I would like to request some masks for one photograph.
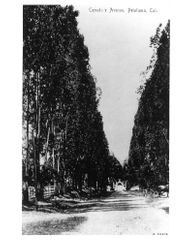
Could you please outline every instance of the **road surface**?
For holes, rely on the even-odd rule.
[[[68,209],[63,213],[47,213],[31,211],[29,212],[23,212],[23,234],[66,234],[109,234],[113,235],[128,234],[143,234],[168,235],[168,219],[169,215],[168,198],[158,198],[144,197],[141,193],[133,191],[125,192],[127,191],[119,191],[113,193],[111,196],[101,199],[83,202],[82,206],[79,208]]]

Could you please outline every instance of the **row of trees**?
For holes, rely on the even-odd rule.
[[[98,109],[98,105],[101,91],[96,86],[96,81],[90,71],[88,48],[84,45],[84,38],[79,32],[76,19],[78,12],[74,10],[72,6],[63,7],[55,5],[47,6],[31,5],[23,7],[23,117],[23,181],[29,185],[35,185],[37,190],[42,190],[45,185],[54,182],[60,183],[62,192],[65,192],[65,188],[69,186],[75,189],[81,190],[85,182],[87,186],[101,189],[105,189],[109,176],[113,176],[112,161],[115,157],[110,155],[107,140],[104,133],[102,117]]]
[[[138,92],[140,95],[138,110],[135,116],[133,131],[130,146],[128,162],[125,163],[127,171],[127,178],[131,184],[138,184],[143,187],[155,187],[162,184],[167,184],[169,180],[169,52],[170,30],[169,21],[167,25],[162,31],[161,28],[161,24],[158,28],[155,36],[151,38],[150,46],[153,47],[154,51],[150,64],[144,74],[148,78],[144,84],[139,87]]]

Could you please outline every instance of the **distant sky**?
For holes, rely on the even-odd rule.
[[[145,70],[149,63],[152,54],[152,50],[149,46],[150,37],[155,34],[156,29],[160,23],[166,24],[167,20],[159,13],[154,14],[150,13],[135,13],[131,14],[123,13],[93,13],[89,11],[89,7],[98,8],[104,7],[109,9],[110,5],[102,5],[82,4],[84,5],[73,4],[76,10],[79,10],[78,25],[81,34],[83,34],[85,39],[85,45],[88,47],[90,56],[90,64],[92,68],[92,73],[97,79],[97,86],[102,89],[102,97],[100,102],[99,109],[103,117],[104,129],[109,145],[110,151],[114,153],[118,160],[122,163],[128,156],[129,147],[132,134],[132,129],[134,122],[134,116],[137,110],[138,103],[136,91],[140,83],[141,78],[140,73]],[[123,6],[119,5],[118,8],[123,8],[126,10],[128,6]]]

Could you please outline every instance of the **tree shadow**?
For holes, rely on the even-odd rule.
[[[22,227],[22,234],[25,235],[55,235],[60,234],[66,232],[71,232],[76,231],[76,228],[81,224],[87,220],[87,217],[83,216],[75,216],[65,219],[53,219],[45,221],[35,222],[37,223],[31,223],[27,224]]]

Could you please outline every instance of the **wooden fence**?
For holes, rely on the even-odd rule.
[[[43,195],[44,199],[46,199],[55,194],[55,186],[53,185],[47,185],[49,186],[45,186],[43,191]]]
[[[49,186],[45,186],[43,190],[43,198],[46,199],[50,197],[55,194],[55,186],[53,185],[47,185]],[[33,201],[35,198],[36,194],[35,187],[31,186],[29,186],[28,189],[28,193],[29,201]]]
[[[35,188],[36,187],[30,186],[28,188],[28,197],[29,201],[33,201],[35,198],[36,193]]]

